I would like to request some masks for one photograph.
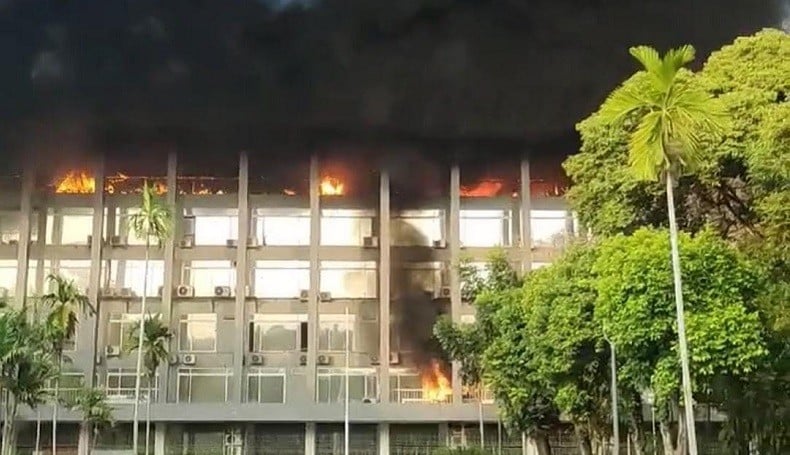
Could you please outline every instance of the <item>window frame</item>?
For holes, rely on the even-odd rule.
[[[186,313],[180,315],[179,319],[178,334],[178,343],[177,347],[179,352],[186,353],[193,353],[197,354],[202,353],[216,353],[218,346],[218,321],[219,319],[217,313]],[[197,350],[193,348],[194,342],[189,337],[188,331],[186,335],[189,340],[188,343],[190,344],[189,349],[185,349],[182,345],[182,338],[184,334],[183,330],[189,330],[189,322],[198,323],[208,323],[213,322],[213,349],[209,350]],[[190,320],[189,317],[197,317],[197,319]]]

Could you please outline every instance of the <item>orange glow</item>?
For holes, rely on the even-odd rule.
[[[95,178],[85,171],[69,171],[65,176],[54,184],[56,193],[61,194],[90,194],[95,192]]]
[[[435,359],[431,361],[431,368],[424,370],[421,374],[423,401],[436,402],[450,402],[452,395],[452,387],[450,381],[444,373],[439,362]]]
[[[288,196],[294,196],[296,195],[296,191],[295,190],[286,188],[287,189],[283,189],[283,193]]]
[[[341,196],[345,194],[345,185],[340,179],[333,177],[329,176],[325,176],[322,180],[320,184],[320,194],[326,196]]]
[[[460,195],[463,197],[494,197],[499,194],[503,187],[503,182],[499,180],[486,179],[470,186],[461,186],[460,191]]]

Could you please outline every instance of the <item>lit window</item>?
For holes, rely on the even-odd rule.
[[[130,288],[136,296],[142,296],[145,279],[145,261],[137,260],[129,260],[127,261],[112,261],[111,265],[112,269],[117,271],[119,262],[124,263],[124,274],[123,287]],[[164,279],[164,262],[160,260],[153,260],[148,263],[147,291],[146,296],[157,296],[159,288],[163,285]]]
[[[238,239],[238,218],[235,216],[196,216],[194,219],[194,228],[195,244],[200,245],[226,245],[228,239]]]
[[[256,314],[253,318],[251,332],[253,336],[250,348],[250,352],[285,352],[300,349],[306,350],[307,344],[306,315],[286,314]]]
[[[185,352],[216,352],[217,316],[215,313],[191,313],[193,314],[182,314],[179,327],[179,350]]]
[[[532,265],[532,270],[536,270],[549,265],[551,264],[547,262],[533,262]]]
[[[423,211],[405,211],[393,216],[391,224],[391,233],[393,245],[402,246],[432,246],[433,242],[439,240],[443,240],[442,228],[443,222],[442,220],[443,212],[439,210],[427,210]]]
[[[213,296],[215,287],[220,286],[225,286],[235,288],[236,272],[230,261],[193,261],[184,269],[188,274],[189,279],[188,281],[194,289],[196,296]]]
[[[349,350],[353,352],[355,347],[354,326],[355,328],[355,315],[351,314],[347,316],[344,314],[321,314],[319,317],[319,345],[318,350],[325,351],[346,352],[346,331],[348,331],[348,337],[350,345]]]
[[[177,374],[178,378],[177,383],[177,402],[182,403],[219,402],[227,402],[229,394],[230,384],[232,377],[232,370],[225,368],[180,368]]]
[[[17,260],[0,260],[0,298],[6,296],[10,297],[15,295],[17,267]]]
[[[561,246],[564,242],[567,226],[567,213],[562,210],[531,210],[531,230],[533,246]]]
[[[309,288],[310,274],[308,261],[257,261],[254,272],[255,295],[258,297],[273,298],[295,298],[300,295],[300,291]]]
[[[278,368],[253,368],[248,374],[248,385],[247,389],[248,395],[248,402],[267,403],[284,403],[286,398],[285,379],[285,370]]]
[[[363,245],[363,239],[372,235],[372,216],[368,211],[350,210],[322,210],[321,227],[321,244],[333,246],[359,246]]]
[[[472,247],[484,247],[505,246],[509,244],[510,222],[510,218],[508,212],[500,210],[460,210],[460,236],[462,245]]]
[[[136,371],[133,369],[108,369],[106,376],[106,392],[109,399],[116,399],[133,400],[135,396],[136,378]],[[159,376],[157,372],[152,382],[145,374],[141,374],[141,395],[147,398],[150,389],[152,400],[156,401],[158,397]],[[149,381],[152,383],[149,387]]]
[[[74,281],[80,292],[85,292],[89,284],[91,260],[66,260],[54,261],[44,260],[45,276],[53,274],[58,275],[65,279]],[[49,287],[53,286],[53,283],[49,283]]]
[[[262,210],[258,212],[256,220],[256,232],[258,240],[267,245],[273,246],[286,245],[290,246],[309,245],[310,241],[310,225],[309,210],[293,210],[283,209],[281,210]]]
[[[333,298],[375,298],[377,290],[376,282],[377,276],[375,262],[321,261],[320,279],[321,291],[330,293]]]
[[[46,232],[47,244],[58,245],[87,245],[88,240],[88,236],[92,235],[93,218],[92,213],[92,209],[70,209],[64,213],[56,213],[50,210],[47,219]]]
[[[318,401],[321,403],[334,403],[343,402],[345,395],[345,382],[346,370],[337,368],[319,368],[317,372],[318,392]],[[348,372],[349,384],[349,400],[377,399],[378,395],[378,383],[375,370],[370,368],[350,368]]]
[[[17,243],[20,237],[18,224],[19,220],[19,216],[17,212],[2,212],[0,215],[0,244],[8,244]]]

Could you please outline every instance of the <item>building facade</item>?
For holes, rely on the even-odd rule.
[[[478,398],[483,402],[485,444],[520,453],[521,437],[508,436],[498,424],[496,408],[486,392],[481,398],[460,383],[457,365],[446,364],[426,343],[436,316],[446,314],[458,323],[474,320],[474,307],[463,299],[457,266],[464,257],[481,266],[493,251],[503,249],[515,267],[524,272],[550,262],[575,225],[557,187],[530,177],[531,161],[526,154],[507,164],[510,182],[488,179],[464,182],[464,163],[451,160],[437,169],[430,183],[439,190],[419,198],[402,196],[411,183],[420,185],[419,169],[395,170],[383,158],[366,167],[352,160],[339,164],[317,153],[298,164],[304,171],[297,186],[270,190],[246,152],[225,157],[239,163],[233,176],[205,178],[185,170],[189,156],[169,152],[159,174],[147,178],[173,212],[174,234],[161,245],[152,245],[147,275],[145,265],[146,244],[131,232],[128,221],[139,202],[142,179],[115,172],[101,159],[41,181],[39,166],[30,164],[0,200],[0,285],[13,301],[31,300],[47,291],[47,276],[53,272],[74,280],[98,308],[97,315],[83,317],[67,355],[70,360],[60,393],[88,383],[105,389],[115,406],[116,427],[102,435],[96,452],[129,449],[135,378],[135,354],[129,352],[133,327],[138,323],[143,294],[150,313],[165,320],[175,335],[170,346],[171,357],[152,383],[144,382],[144,394],[151,397],[152,453],[297,454],[343,454],[344,395],[348,378],[352,454],[427,454],[438,446],[472,444],[480,440]],[[40,416],[42,447],[48,447],[51,406],[23,412],[18,446],[31,449]],[[77,446],[78,416],[63,409],[58,438],[61,452]]]

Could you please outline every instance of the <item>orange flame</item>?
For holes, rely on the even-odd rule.
[[[284,188],[286,189],[283,189],[283,194],[284,194],[288,196],[294,196],[296,195],[296,191],[292,189],[288,188]]]
[[[55,192],[59,194],[90,194],[95,192],[95,180],[87,171],[70,171],[59,181],[55,183]]]
[[[91,194],[95,192],[96,186],[95,178],[90,172],[83,170],[71,170],[53,185],[57,194]],[[129,194],[142,192],[142,182],[143,178],[133,178],[121,173],[115,175],[106,177],[104,191],[110,194]],[[156,193],[161,195],[167,192],[167,186],[165,182],[159,181],[154,181],[150,183]]]
[[[503,182],[499,180],[495,180],[487,179],[488,180],[483,180],[472,186],[461,186],[460,191],[460,195],[463,197],[494,197],[499,194],[503,187]]]
[[[433,402],[450,402],[452,395],[452,387],[450,381],[444,373],[439,361],[433,359],[430,368],[423,371],[421,375],[423,400]]]
[[[333,177],[329,176],[325,176],[322,180],[320,184],[320,194],[327,196],[341,196],[345,194],[345,185],[340,179]]]

